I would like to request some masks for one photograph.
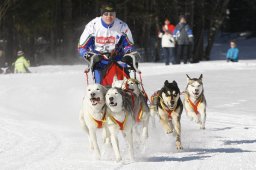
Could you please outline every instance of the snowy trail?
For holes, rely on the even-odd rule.
[[[153,64],[145,63],[140,66],[144,77],[143,82],[149,95],[160,88],[165,80],[176,80],[181,90],[185,89],[186,81],[185,73],[189,73],[192,77],[199,76],[200,72],[204,74],[204,86],[208,103],[206,129],[205,131],[200,130],[196,124],[189,121],[184,112],[181,119],[183,151],[177,152],[175,148],[175,138],[171,135],[165,135],[157,119],[155,128],[150,125],[150,137],[146,144],[146,150],[142,152],[141,147],[136,146],[135,154],[136,162],[130,162],[125,155],[123,163],[115,163],[112,149],[101,147],[106,152],[103,156],[102,161],[95,161],[92,154],[88,149],[88,138],[79,126],[78,114],[85,89],[85,82],[83,73],[83,66],[44,66],[31,69],[36,73],[24,75],[0,75],[0,169],[119,169],[218,169],[256,169],[256,110],[255,101],[256,91],[254,85],[256,81],[255,77],[256,69],[256,61],[244,61],[233,64],[219,61],[217,62],[205,62],[197,64],[165,67],[161,64]],[[126,145],[121,138],[121,152],[127,154]],[[100,138],[98,143],[102,144]]]

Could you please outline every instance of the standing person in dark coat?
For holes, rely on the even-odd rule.
[[[185,64],[186,64],[189,58],[189,46],[192,45],[193,41],[193,36],[192,31],[190,27],[187,23],[186,17],[184,16],[180,16],[180,20],[178,24],[176,26],[174,31],[174,35],[173,35],[176,41],[177,46],[176,64],[180,64],[181,57],[183,59],[184,63]]]

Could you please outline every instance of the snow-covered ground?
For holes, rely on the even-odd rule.
[[[141,147],[136,143],[135,150],[136,162],[130,162],[128,156],[124,156],[122,163],[115,163],[114,154],[110,148],[105,148],[99,138],[99,142],[103,153],[101,162],[94,160],[93,155],[88,148],[88,137],[81,129],[78,119],[78,115],[86,85],[83,73],[83,66],[44,66],[32,68],[33,74],[5,75],[0,75],[0,169],[32,169],[45,169],[49,170],[68,169],[148,169],[176,169],[203,169],[231,169],[235,170],[239,169],[252,170],[256,169],[256,78],[256,60],[248,60],[237,63],[227,63],[223,61],[203,62],[196,64],[165,66],[161,64],[146,63],[140,65],[143,75],[143,82],[149,95],[160,88],[165,80],[176,80],[183,91],[186,85],[186,73],[192,77],[198,76],[203,72],[205,92],[208,104],[206,130],[200,130],[194,122],[190,122],[184,112],[181,119],[182,129],[182,141],[184,150],[179,152],[175,150],[175,138],[171,135],[166,135],[156,119],[156,128],[150,124],[150,137],[147,142],[145,148]],[[120,143],[123,156],[127,153],[125,141],[120,137]]]

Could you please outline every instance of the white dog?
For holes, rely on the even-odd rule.
[[[115,77],[114,77],[112,85],[112,87],[116,87],[120,88],[126,92],[132,99],[132,106],[134,115],[133,115],[136,122],[136,125],[140,123],[142,123],[143,128],[142,131],[142,137],[143,139],[147,139],[148,137],[148,126],[149,122],[150,112],[149,108],[147,104],[147,100],[141,89],[139,87],[139,81],[135,79],[129,78],[131,79],[124,78],[123,80],[119,80]]]
[[[206,114],[206,100],[204,94],[203,84],[202,80],[203,76],[202,73],[199,78],[190,78],[187,74],[187,83],[188,83],[185,91],[184,106],[185,109],[188,117],[189,117],[197,123],[200,124],[200,128],[203,129],[205,129]]]
[[[133,140],[132,129],[134,122],[134,120],[132,116],[132,102],[130,97],[124,92],[119,88],[111,88],[107,91],[106,98],[106,104],[108,107],[107,127],[108,127],[110,133],[112,146],[116,157],[117,162],[121,160],[120,150],[119,149],[119,144],[117,136],[117,135],[120,130],[128,143],[129,147],[129,152],[131,160],[133,160]]]
[[[109,135],[104,123],[106,118],[106,113],[107,109],[105,103],[105,97],[106,91],[105,87],[99,84],[92,84],[87,87],[87,91],[86,95],[83,100],[82,106],[79,117],[81,125],[85,131],[86,131],[89,136],[90,148],[95,151],[96,157],[96,159],[100,159],[100,152],[99,147],[97,141],[96,133],[97,129],[99,129],[103,128],[103,137],[106,143],[109,139],[107,138]]]

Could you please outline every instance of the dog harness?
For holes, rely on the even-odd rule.
[[[196,114],[199,114],[198,108],[202,100],[202,95],[196,103],[192,102],[188,96],[187,97],[187,101],[192,109],[193,109]]]
[[[163,100],[161,97],[160,103],[164,111],[167,113],[169,121],[171,118],[172,120],[172,115],[173,111],[175,111],[177,107],[174,109],[173,110],[169,109],[163,101]],[[159,97],[160,97],[160,96],[159,95]]]
[[[115,117],[111,115],[109,116],[112,121],[119,126],[120,130],[124,130],[125,122],[126,124],[128,114],[126,113],[125,117],[123,122],[121,122],[114,118]]]
[[[105,111],[101,120],[98,120],[96,119],[89,113],[90,118],[92,119],[97,127],[98,128],[102,128],[104,123],[106,119],[106,108]]]
[[[136,118],[136,122],[140,122],[141,120],[141,118],[143,114],[143,107],[141,102],[140,107],[140,109],[138,113]]]

